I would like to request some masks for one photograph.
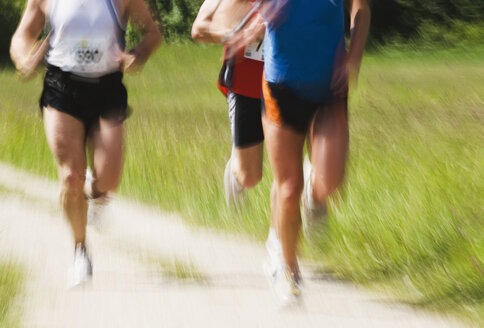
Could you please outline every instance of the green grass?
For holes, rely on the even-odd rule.
[[[344,190],[331,201],[331,221],[323,236],[304,251],[308,257],[324,262],[338,276],[365,284],[390,286],[400,299],[415,305],[456,312],[484,324],[484,208],[482,204],[484,197],[484,133],[484,47],[446,51],[406,51],[388,50],[368,54],[363,64],[358,90],[350,98],[350,153]],[[215,85],[221,61],[221,49],[217,47],[198,47],[191,45],[163,47],[140,75],[126,78],[134,114],[127,122],[126,164],[120,193],[182,214],[191,223],[246,233],[261,241],[266,233],[269,220],[269,190],[272,176],[266,160],[264,166],[264,179],[250,194],[247,208],[240,212],[228,211],[224,202],[222,182],[225,163],[230,155],[231,141],[225,102]],[[0,159],[52,178],[57,172],[45,141],[37,106],[37,98],[41,87],[40,78],[29,85],[15,81],[13,72],[5,69],[0,75]]]
[[[234,220],[232,213],[228,213],[223,205],[222,178],[225,162],[230,155],[230,135],[224,99],[215,87],[215,82],[218,75],[221,53],[218,47],[197,48],[193,47],[186,51],[186,46],[176,46],[160,50],[160,60],[153,61],[142,75],[129,81],[129,88],[133,96],[130,101],[134,108],[134,114],[128,123],[128,136],[127,157],[137,159],[126,164],[121,192],[133,194],[140,198],[159,205],[166,209],[183,212],[186,217],[213,226],[229,226],[236,229],[240,224],[246,225],[245,230],[256,232],[260,226],[267,218],[266,213],[256,222],[252,221],[261,206],[255,206],[253,210],[241,220]],[[141,180],[145,184],[150,184],[149,188],[139,188]],[[266,197],[261,193],[261,199]]]
[[[163,277],[181,282],[191,282],[207,284],[209,280],[208,276],[201,271],[198,267],[189,260],[181,260],[160,252],[154,252],[154,251],[142,248],[138,248],[119,246],[125,244],[119,240],[116,244],[116,248],[122,253],[127,255],[151,269],[154,273],[159,274]]]
[[[443,53],[441,59],[439,55],[401,54],[396,59],[370,55],[363,68],[360,89],[351,102],[351,149],[346,187],[332,210],[332,218],[326,236],[317,247],[330,267],[340,275],[363,283],[400,280],[404,276],[407,283],[400,285],[401,298],[412,304],[423,305],[448,311],[459,309],[475,319],[484,320],[483,304],[484,300],[484,208],[482,204],[484,197],[484,136],[482,132],[484,113],[484,62],[477,56]],[[402,292],[410,290],[415,293]]]
[[[193,281],[199,283],[208,283],[209,281],[208,277],[201,272],[193,263],[170,258],[170,257],[160,254],[150,253],[152,254],[144,254],[142,259],[142,263],[143,263],[157,272],[160,272],[162,276],[174,279],[178,281]]]
[[[11,263],[8,263],[2,260],[0,264],[0,328],[9,328],[18,327],[18,314],[14,309],[15,302],[18,296],[21,287],[22,275],[19,267]]]
[[[19,308],[15,306],[18,300],[23,280],[23,275],[20,266],[11,262],[7,259],[1,257],[0,262],[0,328],[13,328],[19,326]],[[0,185],[0,197],[9,196],[13,194],[17,196],[23,196],[23,194],[12,190],[4,186]],[[0,239],[2,236],[2,231],[0,227]]]

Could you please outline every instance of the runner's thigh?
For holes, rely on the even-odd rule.
[[[49,146],[55,157],[60,168],[66,167],[82,175],[84,174],[86,165],[85,142],[85,126],[81,121],[68,114],[58,111],[50,106],[43,109],[44,125],[47,139]]]

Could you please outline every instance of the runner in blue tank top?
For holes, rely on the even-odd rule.
[[[265,40],[265,74],[263,84],[263,126],[269,160],[273,170],[274,180],[271,194],[272,224],[282,245],[282,253],[278,257],[270,253],[275,247],[268,246],[269,258],[274,260],[266,266],[275,290],[283,304],[292,304],[300,299],[300,275],[296,253],[301,222],[300,201],[302,197],[303,221],[306,233],[314,231],[317,226],[321,226],[327,214],[326,198],[337,189],[343,179],[349,137],[348,132],[347,107],[348,81],[356,81],[369,28],[370,10],[366,0],[345,0],[351,19],[351,39],[349,49],[345,50],[343,0],[265,0],[261,10],[267,25]],[[306,160],[303,168],[303,148],[307,135],[310,148],[310,161]],[[241,33],[239,44],[251,42],[251,38]]]
[[[300,0],[298,1],[291,1],[282,9],[285,20],[281,25],[276,27],[269,23],[266,33],[265,53],[265,78],[267,82],[283,84],[293,91],[297,96],[314,103],[322,103],[330,99],[330,86],[336,52],[343,49],[344,41],[344,26],[343,5],[342,1]]]

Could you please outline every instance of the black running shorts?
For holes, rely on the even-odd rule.
[[[97,123],[100,117],[111,120],[122,122],[126,119],[128,106],[127,103],[127,91],[122,82],[123,74],[120,72],[116,72],[102,76],[98,78],[87,78],[63,71],[57,67],[49,65],[44,80],[44,87],[41,95],[40,102],[41,111],[44,107],[49,106],[57,110],[68,114],[82,121],[88,130],[92,124]]]
[[[227,94],[228,112],[234,146],[242,148],[252,146],[261,142],[264,140],[261,118],[261,99],[247,97],[242,95],[231,92]]]
[[[325,103],[320,104],[309,102],[297,96],[286,86],[282,84],[269,82],[263,79],[263,92],[262,111],[265,117],[270,121],[280,126],[287,126],[300,133],[306,133],[313,118],[317,111],[330,109],[327,105],[337,98],[330,99]],[[347,102],[347,95],[340,97]]]

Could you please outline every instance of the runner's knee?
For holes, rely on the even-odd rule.
[[[70,168],[62,168],[60,171],[60,177],[62,185],[62,193],[66,193],[73,197],[78,197],[84,194],[84,185],[85,177],[83,171],[77,170]]]
[[[237,175],[237,179],[240,184],[246,188],[251,188],[257,185],[261,179],[262,177],[262,171],[257,169],[253,169],[255,170],[241,170]]]
[[[313,199],[318,203],[324,203],[329,196],[339,187],[342,182],[344,178],[344,168],[339,172],[334,172],[328,177],[324,179],[315,179],[313,186]]]
[[[106,192],[116,190],[120,183],[120,176],[116,176],[118,177],[114,177],[108,181],[104,182],[101,186],[102,187],[100,191],[101,192]]]
[[[286,181],[282,183],[278,184],[277,193],[278,200],[280,201],[282,206],[293,208],[294,207],[299,207],[300,198],[303,187],[303,178],[299,179],[295,179]]]
[[[111,191],[115,190],[119,185],[121,180],[121,175],[112,173],[113,174],[109,174],[109,176],[101,175],[96,179],[96,183],[95,185],[97,192],[101,193],[102,194]]]

